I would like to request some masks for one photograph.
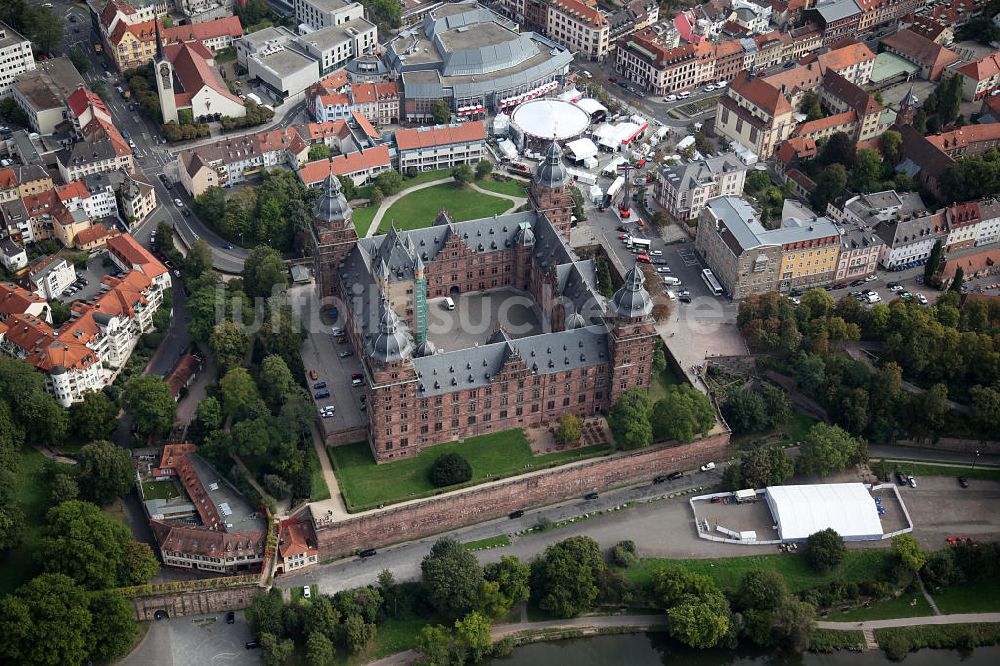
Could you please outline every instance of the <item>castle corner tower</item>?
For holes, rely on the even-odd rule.
[[[651,314],[653,306],[651,296],[644,287],[645,277],[637,263],[625,275],[623,286],[615,293],[609,304],[610,313],[609,344],[612,365],[609,405],[613,404],[628,389],[633,387],[648,388],[650,384],[654,340],[656,335]]]
[[[556,142],[552,141],[547,149],[543,160],[539,165],[529,189],[529,196],[535,209],[544,214],[563,236],[568,239],[574,205],[571,189],[572,184],[567,170],[562,161],[562,151]]]
[[[338,291],[336,278],[337,268],[357,243],[358,237],[352,221],[352,210],[342,192],[340,183],[337,177],[330,173],[323,183],[323,194],[316,203],[312,211],[315,272],[321,298],[335,295]]]

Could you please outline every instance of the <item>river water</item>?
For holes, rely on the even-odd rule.
[[[881,650],[859,653],[842,651],[830,654],[788,654],[749,649],[736,651],[722,650],[692,650],[679,645],[662,633],[599,636],[531,644],[518,648],[508,658],[485,660],[491,666],[743,666],[882,666],[893,664]],[[909,654],[903,662],[904,666],[932,666],[961,663],[965,666],[995,666],[1000,663],[1000,647],[995,646],[977,649],[969,653],[946,650],[923,650]]]

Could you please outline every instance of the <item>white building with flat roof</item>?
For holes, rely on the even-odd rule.
[[[300,25],[304,25],[313,30],[339,25],[364,17],[364,8],[361,3],[348,0],[294,0],[295,17]]]
[[[24,37],[5,24],[0,22],[0,98],[6,97],[10,93],[20,73],[36,69],[30,40]]]

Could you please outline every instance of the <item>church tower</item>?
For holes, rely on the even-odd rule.
[[[545,215],[550,222],[568,239],[574,205],[571,189],[572,184],[567,170],[562,161],[562,152],[557,143],[553,140],[546,151],[543,161],[539,164],[532,183],[529,188],[529,196],[534,208]]]
[[[355,246],[358,238],[352,219],[352,210],[341,190],[341,186],[337,177],[331,174],[323,182],[323,194],[316,203],[312,211],[313,225],[313,253],[315,264],[315,274],[320,290],[319,297],[323,298],[335,295],[338,289],[336,277],[338,266]]]
[[[165,58],[156,64],[156,75],[157,91],[159,98],[163,123],[167,123],[173,121],[178,123],[178,114],[176,104],[173,76],[173,65]]]
[[[918,100],[911,87],[902,100],[900,101],[895,124],[901,126],[912,125],[914,120],[915,114],[918,108]]]
[[[615,293],[610,303],[609,349],[611,360],[611,378],[609,396],[609,406],[615,402],[626,390],[633,387],[648,388],[651,380],[652,358],[656,333],[653,327],[652,312],[652,298],[644,286],[645,279],[639,265],[635,264],[625,275],[623,286]]]

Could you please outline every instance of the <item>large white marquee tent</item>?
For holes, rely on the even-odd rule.
[[[776,486],[766,487],[765,498],[778,527],[779,538],[786,541],[801,541],[807,539],[811,534],[831,527],[846,540],[877,540],[882,538],[883,528],[874,499],[863,483],[836,483],[830,484]]]

